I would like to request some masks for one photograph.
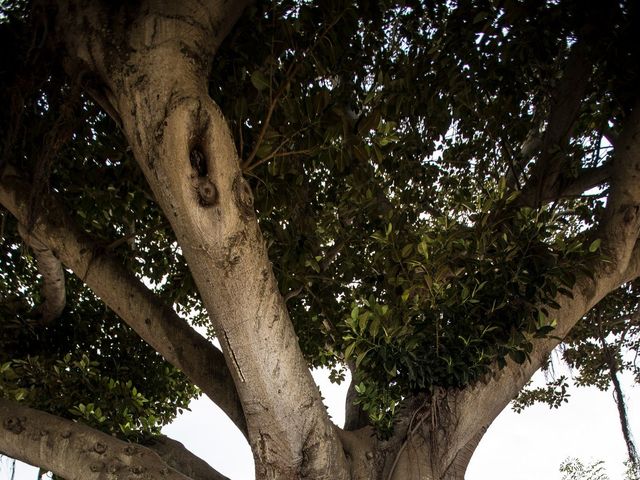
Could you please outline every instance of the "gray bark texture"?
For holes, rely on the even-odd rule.
[[[95,2],[79,10],[74,3],[61,2],[59,12],[60,34],[67,44],[72,72],[87,68],[102,81],[100,98],[106,98],[121,124],[136,159],[174,231],[211,319],[220,335],[221,344],[243,406],[249,438],[255,457],[258,477],[267,478],[346,478],[344,454],[297,343],[297,338],[277,286],[253,210],[253,193],[241,174],[238,157],[224,118],[207,93],[206,79],[213,50],[240,12],[228,4],[212,2],[205,8],[195,2],[146,2],[131,12],[126,31]],[[106,55],[116,39],[124,55]],[[192,156],[202,157],[207,167],[194,168],[191,163]]]
[[[78,423],[25,407],[4,399],[0,399],[0,451],[4,454],[28,463],[37,465],[69,480],[97,480],[133,478],[144,480],[188,480],[189,478],[171,467],[154,451],[144,447],[119,440],[114,437]],[[210,479],[221,478],[211,476]]]

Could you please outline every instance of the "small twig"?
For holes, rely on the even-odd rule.
[[[292,290],[286,294],[283,298],[285,304],[286,304],[288,300],[297,296],[300,294],[304,287],[305,286],[301,286],[296,289]]]
[[[252,164],[247,164],[247,162],[243,162],[243,172],[248,172],[254,169],[258,166],[274,158],[279,157],[292,156],[298,154],[309,154],[314,151],[311,149],[304,149],[287,152],[281,152],[281,151],[287,143],[293,142],[294,138],[311,128],[315,124],[313,122],[300,128],[284,139],[280,143],[267,157],[263,158]]]
[[[322,261],[320,265],[320,271],[323,272],[331,265],[344,248],[350,238],[350,236],[345,239],[343,239],[337,242],[326,252],[325,257]]]
[[[603,136],[607,139],[608,143],[615,147],[618,141],[618,133],[612,128],[607,125],[603,128]]]
[[[4,235],[6,224],[6,220],[7,216],[5,211],[3,210],[0,214],[2,217],[2,219],[0,225],[0,240],[2,240],[4,239]]]
[[[286,89],[301,63],[294,61],[293,62],[288,69],[285,75],[285,80],[277,91],[272,100],[268,109],[256,142],[249,156],[242,164],[243,171],[251,164],[257,153],[263,141],[270,123],[271,118],[275,110],[278,101]]]
[[[243,121],[241,117],[240,120],[238,124],[239,136],[239,157],[242,158],[243,156],[244,147],[243,130]]]
[[[107,251],[111,251],[117,248],[123,244],[136,237],[142,235],[158,230],[162,227],[167,225],[167,221],[161,221],[159,224],[151,226],[145,229],[139,231],[135,231],[117,239],[106,246],[105,249]]]
[[[275,151],[264,158],[255,163],[244,168],[243,171],[246,172],[250,171],[272,159],[277,158],[298,155],[310,154],[314,150],[308,149],[300,150],[286,152],[279,152]]]
[[[269,126],[271,118],[274,112],[280,98],[287,89],[291,81],[302,63],[295,55],[285,74],[285,79],[272,98],[255,145],[247,159],[241,164],[244,171],[253,161],[263,141]],[[337,23],[342,17],[346,11],[346,9],[332,21],[315,40],[312,44],[300,53],[301,58],[313,51],[318,44]]]

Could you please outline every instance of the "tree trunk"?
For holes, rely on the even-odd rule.
[[[197,3],[149,1],[136,8],[122,8],[118,15],[96,3],[79,7],[73,2],[62,2],[58,17],[59,34],[66,40],[73,74],[85,68],[100,80],[94,85],[95,96],[115,114],[160,205],[171,224],[217,333],[243,406],[258,478],[345,478],[345,457],[298,345],[297,338],[276,283],[254,212],[251,188],[243,178],[233,140],[221,112],[208,95],[206,82],[213,49],[233,23],[239,11],[214,2],[208,9]]]

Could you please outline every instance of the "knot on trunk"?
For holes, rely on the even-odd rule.
[[[196,177],[195,186],[199,202],[201,206],[206,207],[212,206],[217,202],[218,196],[217,190],[213,182],[209,177],[209,171],[206,157],[199,147],[193,147],[189,153],[189,158],[191,166],[194,171],[192,178]]]
[[[124,454],[128,456],[132,456],[136,454],[137,453],[137,449],[133,446],[132,445],[128,445],[128,446],[124,448]]]
[[[129,470],[132,474],[137,475],[141,475],[145,472],[145,468],[141,466],[131,466]]]
[[[21,434],[25,429],[26,418],[16,417],[7,417],[3,423],[3,427],[7,430],[15,434]]]
[[[99,454],[103,454],[106,452],[107,448],[107,446],[106,445],[99,442],[97,442],[94,446],[94,451]]]
[[[622,208],[624,212],[623,220],[624,219],[625,224],[630,224],[635,221],[636,221],[640,207],[639,205],[627,205]]]
[[[205,207],[211,206],[215,204],[217,200],[217,191],[215,186],[211,180],[207,177],[199,177],[198,179],[197,188],[198,198],[201,205]]]

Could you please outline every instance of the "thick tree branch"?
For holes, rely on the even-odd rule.
[[[227,477],[221,474],[214,469],[206,462],[192,453],[181,443],[168,437],[162,435],[153,439],[152,443],[148,444],[147,447],[157,452],[167,465],[194,480],[227,480]]]
[[[345,419],[344,430],[349,431],[357,430],[367,426],[369,422],[368,416],[361,406],[361,405],[354,403],[357,398],[357,393],[355,389],[356,380],[354,376],[355,368],[355,362],[349,362],[348,368],[350,369],[352,376],[350,384],[347,391],[345,402]]]
[[[192,382],[200,387],[231,419],[244,432],[245,422],[232,379],[221,352],[205,339],[121,265],[86,238],[77,228],[64,207],[53,195],[49,194],[43,200],[48,210],[40,212],[35,219],[30,238],[48,246],[53,253],[80,278],[115,312],[148,343],[173,365],[182,370]],[[0,178],[0,201],[21,223],[29,219],[28,204],[30,186],[17,176],[6,173]]]
[[[640,241],[636,241],[634,248],[630,256],[629,262],[623,274],[623,279],[624,279],[622,283],[626,283],[634,280],[640,276]]]
[[[2,424],[0,432],[0,452],[6,455],[50,471],[69,480],[101,480],[107,478],[124,478],[190,480],[190,478],[172,468],[155,452],[140,445],[128,443],[79,423],[68,420],[26,407],[5,399],[0,399],[0,420]]]
[[[62,314],[66,304],[66,293],[64,271],[61,263],[47,246],[32,236],[21,223],[18,228],[20,235],[33,252],[37,262],[37,267],[43,281],[42,290],[43,302],[37,307],[37,311],[40,315],[44,324],[48,323],[57,318]]]
[[[539,130],[539,126],[534,119],[533,126],[528,133],[525,139],[522,143],[515,159],[509,154],[510,162],[509,169],[506,176],[507,188],[520,190],[522,187],[520,183],[520,179],[524,173],[526,167],[541,147],[542,145],[542,139]]]
[[[227,10],[229,3],[207,2],[208,11],[195,1],[172,2],[144,1],[128,12],[132,17],[125,28],[113,24],[103,3],[92,2],[88,8],[72,8],[71,2],[63,2],[57,18],[58,32],[77,68],[86,68],[101,78],[122,121],[122,127],[136,159],[174,231],[210,317],[220,335],[221,344],[243,406],[251,445],[255,455],[257,476],[268,478],[345,478],[347,469],[344,453],[309,371],[276,281],[254,213],[252,190],[242,175],[236,149],[225,119],[208,94],[206,75],[212,60],[211,39],[217,37],[216,23],[234,21]],[[123,46],[126,56],[106,56],[105,51],[114,43]]]
[[[557,193],[556,198],[549,198],[543,201],[548,202],[559,198],[579,196],[588,190],[599,186],[608,181],[611,175],[612,169],[610,165],[604,165],[604,166],[587,169],[583,169],[569,184],[565,186]]]
[[[622,284],[635,278],[640,272],[640,256],[637,244],[640,227],[640,101],[626,120],[616,147],[604,225],[598,230],[605,258],[593,266],[593,277],[584,275],[578,279],[572,291],[573,298],[561,294],[555,299],[560,308],[551,311],[550,316],[558,323],[552,337],[535,340],[530,362],[520,365],[508,359],[506,367],[498,371],[489,379],[452,396],[451,407],[458,419],[453,436],[459,448],[451,448],[452,454],[469,442],[478,432],[479,426],[489,425],[515,396],[545,361],[548,356],[579,320],[599,301]]]
[[[546,129],[543,136],[538,158],[532,169],[531,175],[524,189],[520,200],[523,204],[532,205],[539,205],[543,198],[549,198],[561,188],[559,183],[567,161],[564,151],[570,138],[589,80],[592,67],[586,56],[586,46],[579,41],[572,48],[563,75],[551,97],[551,106]]]
[[[540,193],[538,200],[538,204],[546,204],[564,198],[579,197],[588,190],[602,185],[609,180],[613,169],[611,165],[603,165],[603,166],[585,169],[581,170],[576,177],[572,179],[568,179],[566,184],[560,181],[556,182],[553,186],[546,186]],[[521,202],[522,205],[534,205],[525,197]]]
[[[450,465],[445,472],[444,480],[464,480],[466,470],[475,450],[484,436],[487,430],[487,427],[482,427],[476,435],[463,447],[458,452]]]
[[[628,265],[638,234],[638,226],[640,222],[640,96],[636,101],[633,109],[623,123],[623,127],[615,148],[611,177],[611,192],[608,197],[604,224],[601,230],[601,237],[607,240],[607,254],[612,257],[614,263],[618,269],[626,269]]]

